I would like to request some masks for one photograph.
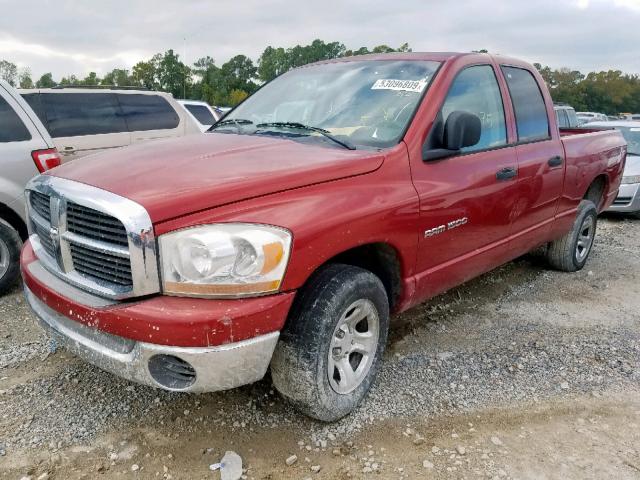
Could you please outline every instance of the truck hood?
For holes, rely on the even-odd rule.
[[[245,199],[371,172],[380,167],[384,158],[382,153],[362,150],[351,151],[337,147],[304,143],[283,138],[217,133],[207,133],[175,139],[154,141],[98,154],[65,164],[53,170],[52,175],[91,185],[133,200],[145,207],[154,223]]]

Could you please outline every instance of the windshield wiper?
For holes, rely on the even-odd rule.
[[[235,125],[240,131],[242,125],[249,125],[254,123],[250,120],[242,119],[223,119],[211,126],[207,131],[211,131],[219,127],[227,125]]]
[[[320,134],[334,142],[350,150],[356,150],[356,146],[355,146],[346,140],[342,140],[335,137],[328,131],[319,127],[310,126],[297,122],[269,122],[255,125],[257,128],[268,127],[278,127],[294,129],[301,129],[315,132]]]

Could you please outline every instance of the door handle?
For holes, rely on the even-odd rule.
[[[556,167],[561,166],[563,162],[563,158],[560,156],[554,156],[548,160],[548,165],[551,167]]]
[[[518,174],[517,168],[511,167],[506,167],[497,172],[496,175],[497,180],[508,180],[513,178],[517,176]]]

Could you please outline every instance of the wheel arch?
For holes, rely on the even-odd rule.
[[[596,177],[589,185],[583,197],[583,199],[592,201],[596,206],[599,212],[602,207],[608,188],[609,183],[607,175],[601,174]]]
[[[17,231],[20,237],[23,242],[27,240],[28,236],[28,231],[26,225],[20,216],[12,209],[7,205],[3,203],[0,203],[0,219],[5,221],[13,228]]]
[[[328,265],[335,264],[342,264],[354,266],[364,269],[371,272],[379,278],[384,286],[389,302],[390,311],[393,311],[398,304],[402,291],[402,274],[403,264],[401,256],[398,250],[391,244],[384,242],[375,242],[361,245],[351,248],[339,253],[328,259],[317,267],[308,278],[302,287],[303,289],[315,273]]]

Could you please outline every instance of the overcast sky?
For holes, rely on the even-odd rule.
[[[556,67],[567,66],[584,72],[613,68],[640,74],[640,0],[441,0],[324,0],[318,1],[270,0],[184,0],[30,1],[0,0],[0,58],[31,69],[35,81],[44,72],[52,72],[55,79],[71,73],[81,77],[94,70],[100,75],[114,68],[130,68],[138,61],[173,47],[190,64],[201,56],[209,55],[221,64],[235,54],[245,54],[256,60],[266,45],[289,47],[310,42],[316,38],[343,42],[348,48],[371,47],[382,43],[396,47],[407,41],[414,51],[468,51],[485,47],[491,52],[506,54]]]

